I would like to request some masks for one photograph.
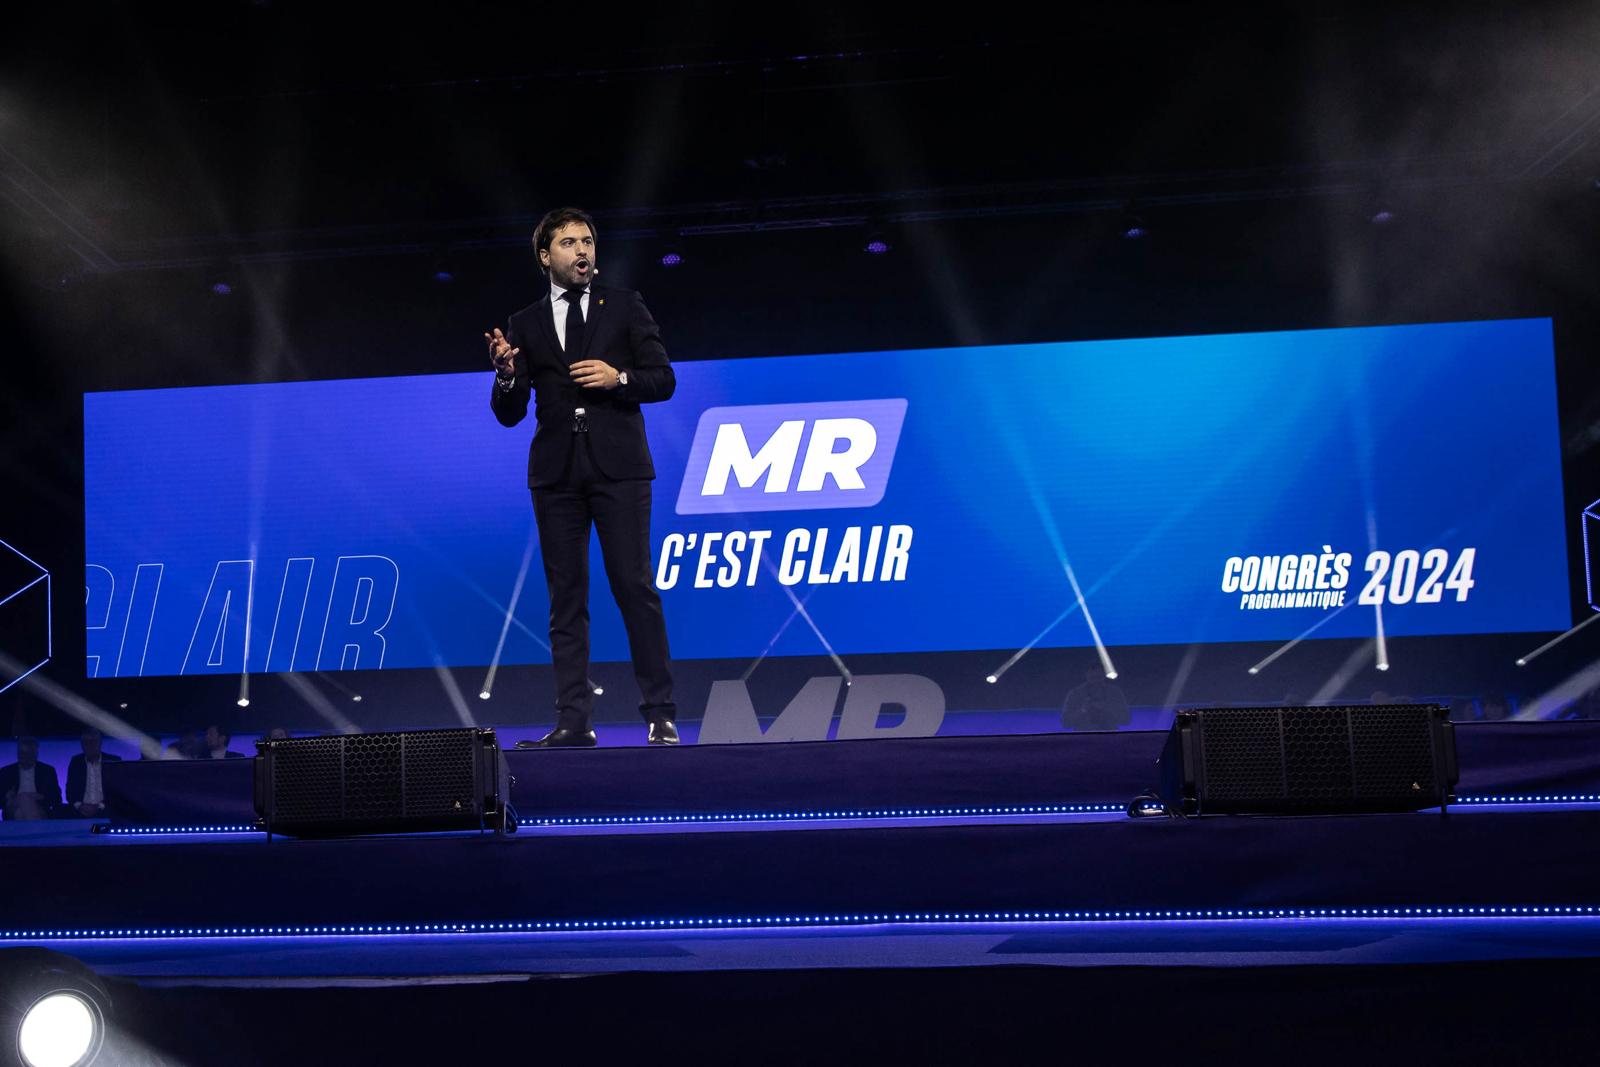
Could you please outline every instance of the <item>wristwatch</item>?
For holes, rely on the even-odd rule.
[[[624,370],[619,370],[617,384],[618,388],[625,387],[628,385],[628,373]]]

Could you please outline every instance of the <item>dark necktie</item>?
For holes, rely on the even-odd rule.
[[[569,303],[565,331],[565,350],[569,364],[577,361],[582,352],[585,326],[581,302],[583,290],[567,290],[562,297]]]

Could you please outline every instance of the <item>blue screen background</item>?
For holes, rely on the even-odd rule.
[[[670,535],[770,528],[765,557],[774,565],[788,529],[828,527],[835,546],[843,527],[903,524],[914,530],[904,581],[784,586],[764,567],[754,586],[695,588],[693,553],[662,597],[675,659],[1083,646],[1092,642],[1067,564],[1107,645],[1289,640],[1317,624],[1316,638],[1372,635],[1376,609],[1354,605],[1368,549],[1476,549],[1470,596],[1381,608],[1389,636],[1563,630],[1570,622],[1551,323],[1525,320],[680,362],[676,396],[644,408],[656,469],[653,551]],[[533,418],[508,430],[489,413],[490,372],[481,373],[86,394],[84,402],[90,672],[93,676],[327,669],[453,665],[549,662],[545,589],[525,475]],[[882,498],[871,507],[679,516],[675,509],[700,414],[714,407],[892,399],[905,399],[904,420]],[[1220,585],[1228,557],[1321,552],[1325,545],[1354,556],[1345,609],[1246,610]],[[592,658],[626,660],[628,644],[594,544],[591,569]],[[347,660],[342,628],[393,594],[393,616]],[[383,567],[355,557],[386,557],[399,580],[388,590]],[[529,561],[510,623],[506,618],[525,558]]]

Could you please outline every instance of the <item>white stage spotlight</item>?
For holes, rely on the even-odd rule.
[[[93,1004],[73,991],[50,992],[25,1010],[19,1030],[18,1048],[22,1062],[30,1067],[77,1067],[90,1061],[102,1038],[103,1022]]]
[[[54,951],[31,948],[0,949],[0,1050],[10,1049],[3,1062],[17,1062],[28,1067],[87,1067],[98,1059],[105,1039],[106,1024],[111,1002],[104,985],[94,972],[76,960]]]

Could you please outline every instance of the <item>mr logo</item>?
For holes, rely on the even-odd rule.
[[[841,689],[846,692],[835,738],[841,740],[889,737],[930,737],[936,735],[945,716],[946,702],[941,686],[927,677],[909,674],[855,675],[847,689],[838,675],[811,678],[764,730],[744,680],[713,681],[697,742],[701,744],[827,740]],[[897,705],[905,711],[899,722],[880,724],[882,709]]]
[[[699,419],[676,509],[678,515],[867,507],[877,504],[883,497],[908,404],[905,398],[710,408]]]

